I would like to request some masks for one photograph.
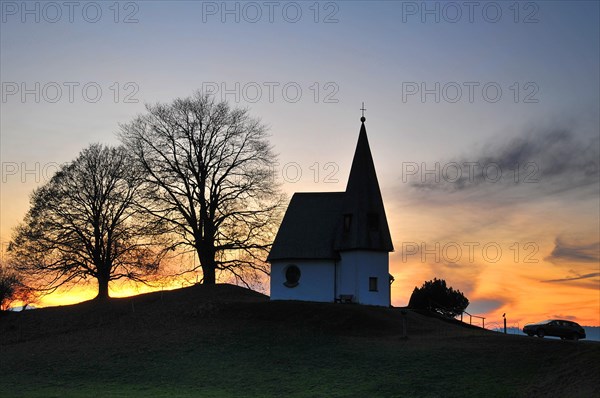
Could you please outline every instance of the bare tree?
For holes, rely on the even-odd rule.
[[[139,116],[129,124],[122,125],[120,136],[124,144],[146,172],[146,211],[151,215],[172,225],[180,244],[196,252],[203,275],[203,284],[215,284],[217,270],[231,272],[237,280],[246,283],[247,276],[269,272],[264,261],[280,219],[282,198],[274,177],[276,158],[269,143],[265,126],[258,120],[250,117],[246,109],[232,108],[225,102],[215,102],[212,97],[196,92],[193,96],[166,104],[146,105],[147,113]]]
[[[9,309],[14,302],[21,302],[24,308],[29,304],[35,302],[35,295],[33,291],[24,284],[22,276],[18,274],[15,270],[8,266],[0,259],[0,311]]]
[[[41,290],[52,291],[61,285],[79,282],[90,277],[98,281],[98,299],[108,298],[108,282],[124,278],[137,281],[144,281],[158,269],[165,252],[163,238],[164,229],[158,219],[148,220],[134,204],[140,187],[140,174],[132,165],[132,161],[123,147],[116,148],[93,144],[82,151],[74,161],[61,167],[48,183],[35,190],[31,198],[31,207],[22,224],[18,226],[9,245],[9,252],[12,260],[25,277]]]

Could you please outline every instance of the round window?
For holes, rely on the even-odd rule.
[[[290,288],[295,287],[299,284],[299,280],[301,275],[301,272],[299,268],[295,265],[289,265],[285,270],[285,276],[286,280],[284,284],[285,286]]]

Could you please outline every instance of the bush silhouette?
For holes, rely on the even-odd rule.
[[[0,262],[0,312],[4,310],[8,310],[13,302],[22,302],[24,307],[28,304],[35,301],[34,292],[23,283],[22,276],[17,273],[12,269],[6,266]]]
[[[465,297],[463,293],[459,291],[447,286],[445,280],[434,278],[433,280],[424,282],[420,289],[415,287],[409,301],[409,307],[415,309],[425,309],[436,312],[445,316],[454,317],[460,314],[466,309],[469,304],[469,300]]]

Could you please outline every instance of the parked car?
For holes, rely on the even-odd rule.
[[[553,319],[531,324],[526,324],[522,331],[529,336],[533,336],[536,335],[541,338],[548,336],[560,337],[562,339],[570,339],[575,340],[584,339],[586,336],[585,330],[580,325],[575,322],[564,320]]]

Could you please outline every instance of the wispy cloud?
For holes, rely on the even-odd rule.
[[[563,278],[544,280],[540,281],[543,283],[554,284],[566,285],[579,288],[586,289],[590,289],[596,291],[600,290],[600,272],[592,272],[581,274],[573,270],[569,270],[571,275],[566,276]]]
[[[504,143],[498,142],[489,142],[480,153],[474,153],[471,157],[464,156],[441,160],[435,165],[427,165],[427,170],[439,169],[437,181],[432,173],[425,175],[421,172],[410,175],[408,181],[410,186],[418,191],[424,191],[431,193],[467,192],[471,195],[476,192],[489,196],[491,192],[507,195],[509,191],[521,190],[524,197],[537,198],[541,194],[547,195],[574,191],[578,194],[590,193],[581,189],[597,186],[599,182],[599,171],[598,162],[600,150],[600,143],[598,137],[585,136],[581,137],[569,130],[562,130],[536,131]],[[597,196],[597,188],[592,192]],[[456,165],[461,166],[458,173]]]
[[[547,280],[542,281],[542,282],[549,283],[554,283],[567,282],[580,280],[593,278],[598,277],[600,276],[600,272],[594,272],[596,273],[591,273],[577,276],[573,277],[568,277],[559,279]]]
[[[555,314],[550,318],[555,319],[559,319],[575,321],[577,320],[577,317],[573,316],[573,315]]]
[[[475,314],[489,313],[498,309],[511,301],[501,298],[492,298],[490,299],[478,299],[472,301],[467,309],[470,313]]]
[[[600,263],[600,242],[587,243],[571,242],[566,241],[564,238],[558,237],[555,240],[555,246],[550,255],[545,258],[545,260],[553,263],[564,262],[589,262]]]

